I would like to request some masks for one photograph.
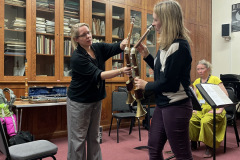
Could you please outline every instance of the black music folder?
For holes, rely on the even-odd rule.
[[[219,108],[224,107],[228,105],[233,104],[233,103],[229,98],[222,90],[218,85],[205,83],[203,84],[197,84],[196,86],[199,91],[207,103],[213,108]]]
[[[191,98],[193,107],[193,110],[201,111],[202,110],[201,105],[198,100],[196,95],[192,87],[189,87],[190,89]]]

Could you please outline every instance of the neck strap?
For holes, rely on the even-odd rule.
[[[210,73],[207,79],[204,83],[207,83],[211,75]],[[202,77],[200,80],[200,83],[202,83]]]

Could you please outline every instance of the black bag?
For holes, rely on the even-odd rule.
[[[35,138],[34,137],[29,131],[21,131],[19,132],[14,136],[9,139],[9,144],[10,146],[18,144],[20,144],[28,142],[34,141]]]

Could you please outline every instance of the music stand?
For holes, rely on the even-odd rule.
[[[227,106],[233,104],[233,103],[229,98],[221,89],[218,85],[205,83],[203,84],[197,84],[196,86],[199,91],[200,92],[202,96],[208,104],[212,107],[213,111],[213,160],[217,159],[216,158],[216,122],[216,108],[226,107]]]

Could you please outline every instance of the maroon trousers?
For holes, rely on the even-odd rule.
[[[192,115],[192,104],[190,99],[181,104],[168,106],[164,108],[156,107],[152,117],[151,126],[149,132],[149,138],[148,145],[150,149],[149,150],[149,154],[150,160],[164,160],[162,152],[165,144],[167,140],[168,140],[172,150],[177,160],[193,160],[192,156],[189,137],[189,121]]]

